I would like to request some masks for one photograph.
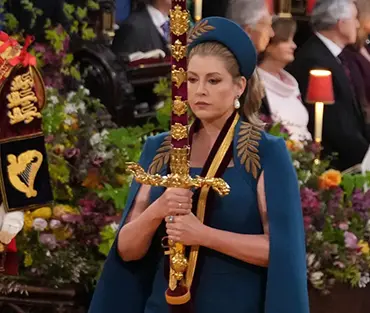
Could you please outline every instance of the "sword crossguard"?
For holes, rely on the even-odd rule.
[[[132,173],[136,181],[142,184],[147,185],[164,187],[181,188],[190,189],[194,187],[197,188],[201,188],[205,186],[209,186],[210,187],[221,196],[225,196],[229,194],[230,190],[230,186],[221,178],[212,178],[196,176],[194,178],[187,174],[174,174],[172,173],[165,176],[162,176],[158,174],[150,174],[146,172],[139,164],[130,162],[131,163],[127,163],[127,170]]]

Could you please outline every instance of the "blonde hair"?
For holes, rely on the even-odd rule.
[[[370,19],[370,1],[368,0],[356,0],[356,4],[358,11],[358,18],[360,25],[359,30],[358,28],[357,39],[355,45],[354,45],[357,50],[359,50],[364,46],[365,42],[368,37],[369,34],[366,33],[364,29],[363,25],[365,21],[366,20]]]
[[[263,97],[265,96],[264,92],[264,88],[259,78],[256,69],[248,81],[246,89],[240,98],[241,105],[240,114],[245,117],[248,122],[258,127],[263,127],[264,125],[258,115]],[[209,56],[216,56],[222,59],[224,62],[228,71],[235,80],[241,77],[238,63],[232,52],[222,44],[215,42],[208,42],[199,44],[192,49],[189,55],[189,61],[194,55]]]

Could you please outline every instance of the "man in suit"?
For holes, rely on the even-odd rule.
[[[163,50],[167,56],[169,54],[169,50],[168,46],[170,37],[169,23],[169,19],[168,17],[171,6],[171,0],[148,0],[139,2],[138,9],[134,12],[121,24],[119,29],[116,33],[112,45],[113,52],[117,54],[129,54],[140,51],[142,52],[146,52],[157,49]]]
[[[323,152],[325,156],[337,152],[337,157],[332,164],[341,171],[357,164],[361,163],[369,147],[370,140],[366,136],[364,129],[364,120],[359,103],[351,86],[351,80],[346,69],[346,65],[341,60],[341,53],[344,47],[355,42],[357,30],[359,23],[357,19],[357,10],[353,0],[318,0],[312,12],[311,18],[314,34],[299,50],[293,63],[288,67],[288,71],[297,79],[303,99],[305,99],[307,90],[310,70],[315,69],[326,69],[332,72],[335,101],[333,105],[325,106],[322,138]],[[305,103],[310,115],[308,128],[313,136],[315,122],[314,105]]]

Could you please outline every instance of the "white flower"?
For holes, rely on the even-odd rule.
[[[294,167],[297,169],[301,168],[300,167],[300,162],[298,160],[294,160],[293,163]]]
[[[366,274],[361,275],[358,285],[361,288],[365,288],[370,281],[369,273],[364,273]]]
[[[118,224],[114,222],[115,223],[110,224],[110,228],[111,227],[113,231],[117,231],[119,227],[119,224]]]
[[[51,97],[50,95],[49,101],[54,105],[55,105],[59,102],[58,98],[54,95],[52,95]]]
[[[323,277],[324,276],[323,272],[319,271],[312,273],[310,277],[311,279],[311,281],[316,282],[320,281]]]
[[[369,231],[370,233],[370,218],[367,222],[366,227],[366,231]]]
[[[100,133],[95,133],[92,137],[91,135],[90,141],[90,145],[93,146],[100,144],[102,139]]]
[[[315,235],[316,239],[321,240],[322,240],[323,237],[322,232],[318,231],[315,233]]]
[[[64,122],[64,124],[69,125],[67,126],[71,126],[74,122],[74,120],[72,118],[68,117],[67,117]]]
[[[51,229],[55,229],[60,228],[62,224],[61,223],[59,220],[56,220],[54,219],[50,221],[49,225]]]
[[[316,256],[314,256],[316,255],[311,253],[307,255],[307,264],[309,268],[313,263],[315,259]]]
[[[113,152],[111,151],[107,152],[99,151],[101,152],[97,152],[96,155],[98,158],[102,158],[104,160],[108,160],[113,158]]]
[[[82,90],[84,94],[85,95],[89,96],[90,94],[90,90],[84,87],[85,86],[80,86],[80,88],[79,86],[80,90]]]
[[[83,114],[85,114],[86,110],[86,106],[84,102],[82,101],[78,104],[77,109]]]
[[[70,114],[77,113],[78,108],[77,107],[74,103],[67,102],[67,104],[65,106],[64,111],[66,114]]]
[[[102,139],[106,139],[109,133],[108,130],[104,129],[103,129],[101,133],[101,135]]]
[[[33,222],[33,228],[37,231],[41,231],[45,230],[48,225],[47,221],[45,219],[41,218],[35,218]]]
[[[68,93],[67,98],[67,102],[71,101],[72,99],[76,94],[76,92],[72,91]]]

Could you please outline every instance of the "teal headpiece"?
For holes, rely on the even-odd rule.
[[[188,40],[188,51],[190,52],[192,48],[201,43],[208,42],[217,42],[222,44],[230,50],[234,55],[239,65],[241,75],[249,79],[255,70],[257,63],[257,52],[248,34],[236,23],[228,19],[220,17],[208,17],[198,22],[191,31]]]

